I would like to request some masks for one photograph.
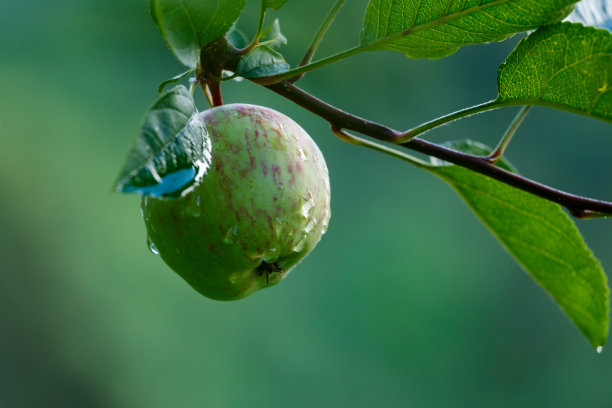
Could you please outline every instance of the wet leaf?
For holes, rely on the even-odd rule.
[[[541,28],[519,43],[498,70],[498,102],[514,102],[527,105],[543,105],[571,111],[602,120],[612,121],[612,33],[606,30],[588,27],[575,23],[561,23]]]
[[[241,58],[238,64],[237,70],[237,74],[243,77],[250,78],[255,78],[273,75],[287,71],[290,67],[281,54],[266,45],[258,45],[250,52]]]
[[[504,40],[516,33],[522,32],[559,21],[571,12],[575,0],[451,0],[447,1],[431,0],[370,0],[367,8],[360,40],[364,44],[413,28],[420,27],[419,31],[384,44],[380,48],[398,51],[412,58],[439,58],[453,54],[462,46],[473,44]],[[431,26],[422,26],[440,19],[439,23]]]
[[[197,67],[200,49],[216,39],[224,35],[237,19],[244,6],[244,0],[149,0],[150,12],[153,20],[160,30],[170,49],[182,64],[192,68]]]
[[[176,196],[187,193],[193,185],[202,180],[210,165],[211,157],[211,144],[205,125],[199,116],[191,94],[184,86],[179,85],[162,94],[148,110],[141,125],[139,133],[125,163],[115,187],[117,191],[158,197],[165,196]]]
[[[558,205],[464,168],[435,160],[430,171],[450,184],[518,262],[544,290],[548,292],[596,349],[605,344],[608,331],[608,316],[609,292],[602,267],[587,247],[575,224]],[[476,155],[487,155],[491,150],[475,142],[464,141],[452,143],[449,147]],[[502,162],[501,166],[511,170],[509,163]]]
[[[158,86],[158,93],[162,93],[166,86],[176,83],[185,78],[195,71],[195,69],[193,68],[164,81]]]

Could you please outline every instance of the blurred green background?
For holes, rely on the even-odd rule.
[[[293,117],[313,136],[326,156],[332,182],[332,218],[329,230],[315,251],[281,284],[237,302],[216,302],[200,296],[146,248],[138,197],[110,193],[143,113],[156,96],[156,84],[181,71],[150,20],[143,0],[26,0],[2,2],[0,21],[0,406],[5,407],[370,407],[374,405],[427,407],[612,406],[612,353],[596,354],[551,299],[526,275],[447,185],[412,166],[334,139],[325,122],[264,89],[245,82],[224,84],[225,101],[264,104]],[[496,70],[517,40],[503,43],[471,47],[441,61],[413,61],[386,51],[361,55],[308,75],[301,84],[305,89],[346,110],[398,128],[407,128],[447,112],[494,98]],[[535,108],[509,149],[509,157],[525,174],[559,188],[604,199],[612,199],[610,160],[612,148],[609,125],[570,114]],[[332,1],[328,0],[290,1],[277,15],[290,43],[284,54],[295,65]],[[470,118],[427,135],[434,141],[471,138],[493,145],[516,111],[509,109]],[[367,0],[350,0],[319,51],[323,56],[356,44]],[[607,270],[612,270],[612,224],[605,220],[578,223],[587,241]],[[239,27],[249,34],[255,30],[257,1],[249,0]]]

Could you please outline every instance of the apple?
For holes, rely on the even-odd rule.
[[[151,248],[175,271],[194,288],[207,297],[220,300],[238,299],[279,282],[313,249],[327,229],[330,213],[330,192],[328,170],[322,154],[313,140],[300,126],[287,116],[266,107],[244,104],[231,104],[213,108],[200,113],[211,139],[212,159],[211,165],[203,180],[183,196],[177,198],[143,197],[142,209]]]

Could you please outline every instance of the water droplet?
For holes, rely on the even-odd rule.
[[[309,189],[306,194],[307,195],[302,196],[302,201],[303,201],[301,209],[301,214],[305,217],[303,218],[308,218],[314,206],[314,201],[312,193]]]
[[[296,149],[296,151],[298,154],[299,158],[303,161],[309,160],[307,159],[307,155],[305,152],[302,148],[298,146]]]
[[[599,354],[601,354],[603,350],[603,346],[599,346],[596,348],[596,352]]]
[[[186,213],[191,216],[194,217],[200,217],[201,213],[200,198],[198,196],[195,202],[189,202],[187,206],[186,207]]]
[[[275,221],[273,224],[273,230],[276,238],[278,239],[282,237],[283,233],[283,222],[281,218],[277,217],[276,216]]]
[[[293,252],[301,252],[303,249],[307,240],[308,235],[307,234],[303,234],[300,238],[294,245],[292,249]]]
[[[306,234],[311,232],[313,230],[317,223],[317,219],[314,217],[310,217],[305,227],[304,231]]]
[[[237,225],[234,225],[234,226],[228,229],[225,235],[224,239],[224,243],[229,244],[233,244],[236,242],[237,238]]]
[[[141,218],[144,218],[144,211],[142,207],[140,207],[140,214]]]
[[[288,139],[288,136],[286,135],[290,135],[293,139],[297,141],[298,139],[294,132],[288,132],[283,124],[280,124],[280,128],[282,135],[285,139]]]
[[[149,237],[147,237],[147,241],[148,247],[151,252],[156,255],[159,255],[159,251],[156,247],[155,245]]]

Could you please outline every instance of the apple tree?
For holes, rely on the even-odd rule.
[[[248,37],[240,29],[239,17],[245,5],[245,0],[149,0],[150,14],[170,50],[187,70],[159,84],[159,96],[145,114],[140,131],[117,182],[117,191],[142,194],[142,205],[151,251],[160,254],[165,262],[199,292],[214,299],[236,299],[279,282],[316,244],[326,230],[331,212],[328,168],[317,145],[297,123],[280,113],[264,107],[237,103],[223,105],[222,85],[225,81],[244,79],[273,91],[330,123],[330,133],[347,142],[399,159],[439,177],[454,189],[530,276],[553,298],[596,350],[601,351],[608,334],[609,291],[603,269],[583,240],[571,217],[597,220],[612,215],[612,202],[579,196],[540,183],[518,173],[505,156],[506,149],[530,109],[537,105],[612,123],[612,32],[591,25],[588,11],[598,7],[602,15],[612,15],[609,3],[585,0],[567,22],[576,5],[576,0],[370,0],[365,11],[359,41],[354,47],[315,60],[316,50],[347,0],[335,0],[299,62],[291,66],[281,54],[287,42],[276,15],[288,19],[296,17],[281,14],[287,0],[261,0],[256,32]],[[401,53],[412,59],[437,59],[449,56],[464,46],[505,40],[522,32],[524,36],[497,70],[497,94],[492,99],[401,131],[339,109],[298,87],[297,82],[309,72],[362,53],[384,50]],[[506,107],[521,107],[518,113],[493,149],[473,139],[435,143],[422,138],[428,131],[472,115]],[[200,87],[210,106],[200,112],[192,96]]]

